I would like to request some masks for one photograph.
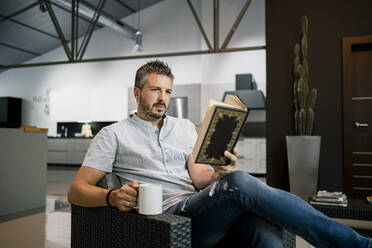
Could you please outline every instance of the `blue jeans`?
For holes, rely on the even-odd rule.
[[[270,187],[256,178],[242,171],[235,171],[167,210],[168,212],[192,218],[192,247],[211,247],[227,243],[229,247],[239,247],[238,243],[242,247],[283,247],[281,229],[284,228],[300,236],[316,247],[335,247],[372,248],[372,240],[362,236],[347,226],[334,221],[315,209],[298,197],[285,191]]]

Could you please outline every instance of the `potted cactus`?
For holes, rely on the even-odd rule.
[[[295,194],[306,200],[311,196],[316,193],[318,184],[318,173],[321,136],[313,136],[314,116],[314,109],[317,97],[317,89],[310,90],[309,85],[308,45],[308,16],[301,16],[301,32],[299,42],[295,44],[294,51],[295,56],[293,72],[294,76],[293,89],[294,123],[294,128],[295,136],[286,136],[289,175],[290,187],[290,191]]]

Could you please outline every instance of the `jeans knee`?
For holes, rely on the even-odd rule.
[[[249,174],[243,171],[237,170],[232,172],[226,176],[228,180],[231,184],[238,184],[244,180],[245,180],[245,179]]]
[[[222,191],[237,191],[246,193],[246,194],[251,196],[255,195],[259,192],[264,191],[264,190],[266,186],[258,179],[250,175],[249,173],[242,171],[237,170],[225,176],[220,182],[219,190],[220,189],[222,189]]]
[[[237,170],[238,171],[234,171],[226,176],[226,179],[228,183],[229,183],[231,187],[235,187],[237,188],[244,187],[248,184],[252,184],[256,182],[257,179],[252,176],[248,173],[243,171]]]

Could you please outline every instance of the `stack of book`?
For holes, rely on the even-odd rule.
[[[372,196],[367,196],[367,200],[369,204],[372,204]]]
[[[315,205],[323,205],[338,206],[347,207],[347,199],[346,195],[341,192],[332,192],[322,191],[318,191],[317,194],[310,198],[310,204]]]

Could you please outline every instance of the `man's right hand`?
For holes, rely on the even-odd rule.
[[[121,186],[121,188],[113,190],[111,193],[109,197],[109,201],[112,206],[116,206],[119,210],[124,211],[129,211],[133,209],[137,204],[137,198],[139,185],[137,181],[133,181],[128,183]]]

